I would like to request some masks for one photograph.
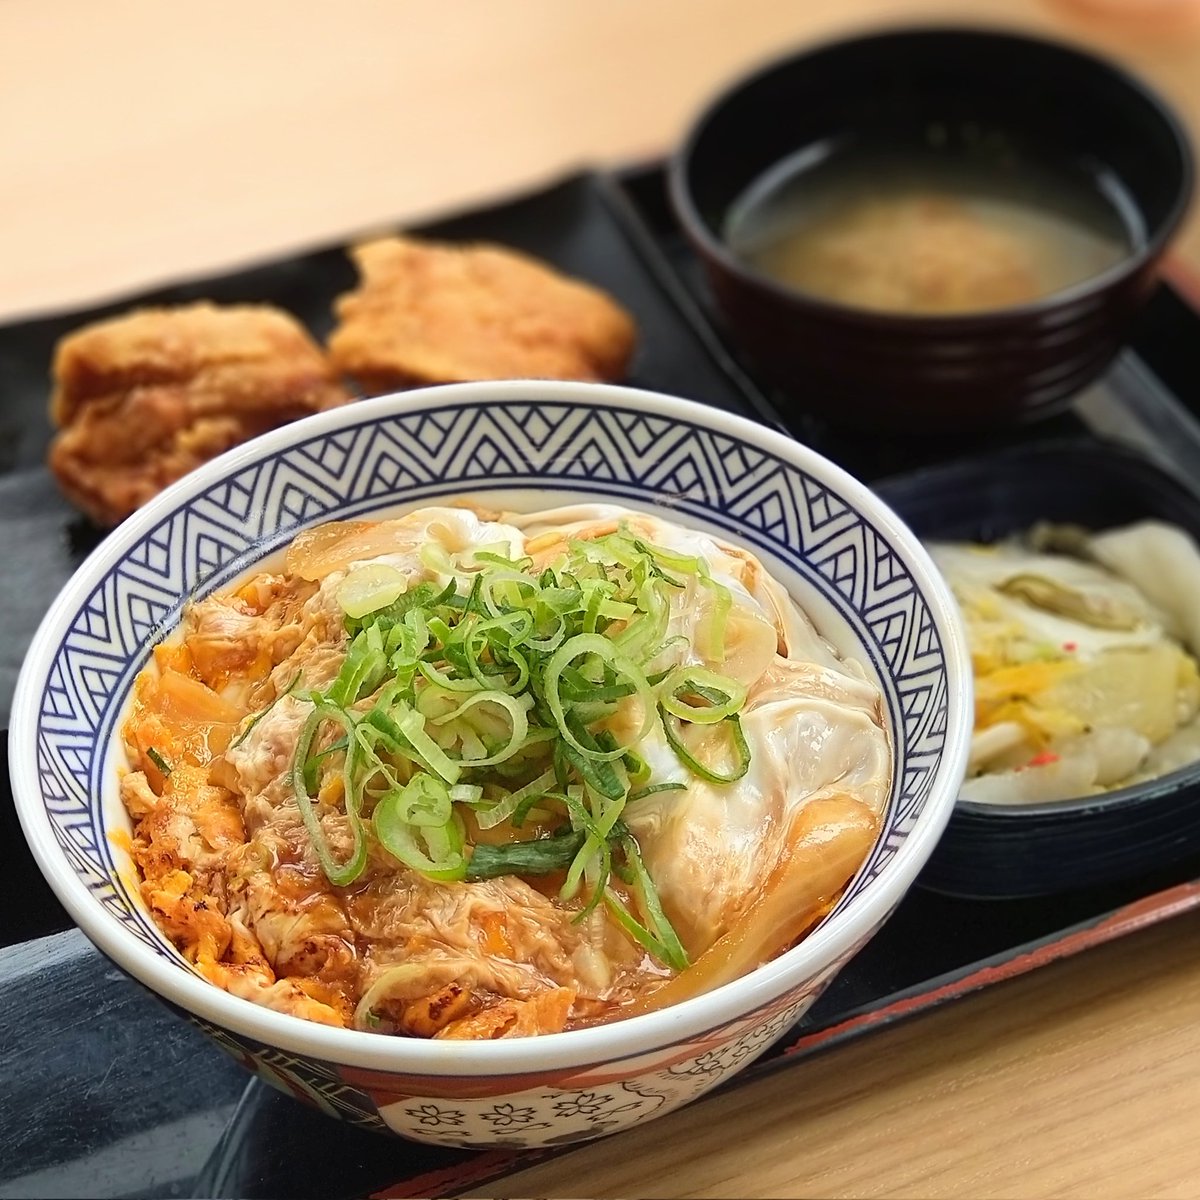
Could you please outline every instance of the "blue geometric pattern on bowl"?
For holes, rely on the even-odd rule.
[[[946,663],[941,642],[916,583],[873,524],[822,482],[760,448],[688,422],[609,405],[505,402],[421,408],[416,396],[409,411],[372,418],[270,454],[179,506],[136,544],[97,585],[55,653],[37,723],[37,760],[43,798],[56,838],[77,874],[105,907],[159,954],[171,953],[119,879],[98,812],[106,751],[134,679],[155,643],[178,620],[182,597],[203,595],[235,576],[306,525],[459,493],[538,486],[673,508],[685,520],[690,513],[779,558],[822,594],[862,641],[882,681],[895,741],[893,795],[882,837],[838,906],[843,908],[892,858],[922,811],[944,741],[947,715]]]

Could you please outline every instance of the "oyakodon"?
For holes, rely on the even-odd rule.
[[[495,1038],[554,1032],[662,1007],[740,976],[790,946],[821,918],[868,854],[890,786],[890,751],[879,691],[857,664],[840,659],[754,555],[703,533],[613,505],[592,505],[521,515],[436,506],[383,522],[334,522],[299,535],[283,565],[190,607],[179,641],[160,646],[138,682],[124,737],[131,768],[121,781],[146,903],[165,932],[205,978],[238,996],[323,1023],[431,1038]]]

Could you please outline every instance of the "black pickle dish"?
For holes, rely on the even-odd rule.
[[[921,876],[921,885],[952,894],[976,898],[1008,898],[1056,893],[1151,873],[1200,851],[1200,765],[1200,760],[1153,780],[1079,799],[1006,806],[959,800],[943,837]],[[1078,441],[1048,442],[947,464],[883,481],[876,489],[924,540],[963,540],[990,542],[1022,532],[1043,521],[1078,525],[1098,530],[1150,518],[1173,523],[1200,540],[1200,498],[1143,454],[1081,437]]]

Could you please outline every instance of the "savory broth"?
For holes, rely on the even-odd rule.
[[[759,177],[732,206],[724,238],[736,253],[761,272],[813,296],[858,307],[912,314],[960,313],[998,309],[1032,302],[1098,275],[1120,261],[1142,238],[1133,205],[1107,180],[1075,170],[993,164],[990,168],[937,154],[834,153],[813,164],[811,154],[787,160]]]

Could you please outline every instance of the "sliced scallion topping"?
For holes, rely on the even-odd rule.
[[[686,791],[686,785],[680,782],[664,782],[644,787],[632,793],[627,797],[627,803],[632,803],[659,793],[669,791]]]
[[[366,866],[367,848],[359,810],[358,798],[352,785],[354,733],[355,723],[347,713],[331,704],[315,704],[299,735],[292,771],[292,785],[297,804],[308,835],[327,878],[336,886],[345,886],[357,879]],[[304,767],[308,760],[314,741],[325,722],[333,722],[342,728],[348,739],[348,748],[342,772],[345,813],[352,837],[352,849],[349,858],[340,862],[335,858],[306,785]]]
[[[677,668],[666,677],[659,690],[660,703],[665,710],[675,716],[694,723],[715,724],[737,714],[745,704],[747,688],[737,681],[702,667],[688,665]]]
[[[510,843],[502,845],[478,844],[472,850],[465,877],[469,881],[493,878],[505,875],[525,875],[540,876],[566,869],[579,852],[587,835],[581,831],[567,829],[550,837]]]
[[[337,587],[336,600],[348,617],[358,619],[393,604],[407,588],[407,577],[394,567],[384,563],[366,563],[349,571]]]
[[[165,778],[172,773],[173,767],[163,755],[155,747],[149,747],[146,752],[147,756],[153,764]]]
[[[480,757],[464,757],[461,764],[475,768],[493,765],[503,762],[518,752],[526,742],[529,726],[525,708],[513,697],[501,691],[488,691],[471,694],[456,708],[432,723],[438,727],[463,717],[469,710],[478,705],[490,704],[505,711],[511,724],[507,743],[502,748],[488,756]]]
[[[643,946],[655,958],[676,970],[681,970],[688,965],[686,957],[682,960],[682,966],[677,966],[671,960],[671,953],[665,945],[633,916],[618,895],[610,888],[606,888],[603,897],[607,907],[620,926],[632,940]]]
[[[404,786],[391,789],[376,806],[372,819],[373,829],[382,847],[405,865],[436,881],[449,882],[465,878],[467,863],[462,822],[454,811],[448,788],[440,781],[422,772]]]
[[[652,933],[661,950],[660,958],[677,972],[689,966],[689,959],[673,927],[664,912],[654,883],[645,865],[636,842],[632,837],[626,836],[620,839],[625,861],[632,871],[633,887],[639,903],[649,922]]]
[[[351,570],[337,589],[349,642],[338,674],[323,692],[308,692],[313,709],[302,730],[291,772],[296,801],[322,868],[335,885],[351,883],[365,870],[369,839],[409,869],[441,882],[563,872],[561,898],[578,906],[573,919],[583,921],[602,903],[626,932],[668,967],[687,961],[622,817],[629,802],[687,786],[679,781],[656,782],[638,746],[659,720],[683,769],[710,782],[733,782],[749,768],[749,751],[737,716],[746,702],[746,687],[701,664],[723,661],[725,626],[733,592],[713,577],[707,561],[647,543],[623,528],[590,541],[567,540],[555,561],[538,569],[504,543],[454,555],[432,542],[420,549],[420,564],[433,577],[414,582],[386,563],[366,563]],[[680,634],[669,636],[673,615],[699,588],[710,596],[696,647]],[[468,846],[466,829],[490,830],[507,822],[514,829],[536,826],[529,840]],[[324,831],[340,806],[353,840],[349,858],[336,857]],[[698,762],[691,726],[708,726],[706,740],[722,761]]]
[[[595,656],[619,677],[624,677],[634,688],[635,694],[642,700],[645,718],[638,738],[644,738],[652,726],[653,715],[652,692],[644,673],[632,660],[621,653],[609,639],[594,633],[581,633],[567,640],[550,658],[542,678],[542,685],[547,704],[564,740],[578,753],[598,761],[612,761],[625,753],[623,748],[606,751],[585,747],[570,728],[560,691],[560,680],[565,669],[575,660],[585,655]]]
[[[674,716],[666,711],[660,703],[659,711],[667,741],[679,759],[697,776],[709,782],[725,784],[735,782],[745,776],[750,764],[750,753],[741,726],[739,718],[735,715],[727,717],[718,728],[728,729],[734,757],[733,765],[724,771],[710,764],[705,764],[696,759],[683,741]]]
[[[338,675],[330,687],[326,697],[331,704],[345,706],[353,705],[361,696],[369,694],[377,688],[384,679],[388,666],[383,640],[383,632],[379,624],[372,624],[367,626],[353,638]]]
[[[299,683],[302,677],[302,671],[297,670],[283,692],[279,693],[260,711],[252,716],[240,734],[230,745],[230,749],[236,748],[243,743],[255,727],[274,707],[283,697],[292,693]]]

